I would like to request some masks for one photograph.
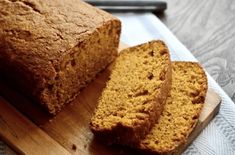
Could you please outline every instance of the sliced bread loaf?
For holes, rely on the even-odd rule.
[[[135,144],[147,134],[155,123],[161,113],[171,85],[171,63],[168,50],[165,44],[161,41],[152,41],[147,43],[126,49],[122,51],[116,60],[110,76],[110,79],[107,83],[106,87],[103,91],[96,110],[94,116],[92,117],[90,125],[91,129],[96,136],[109,143],[129,144],[130,145]]]
[[[188,135],[189,135],[195,126],[198,120],[200,112],[201,112],[206,94],[207,90],[207,78],[204,71],[198,63],[188,62],[172,62],[172,87],[170,95],[167,99],[165,107],[159,120],[145,138],[143,139],[138,147],[141,149],[159,154],[166,154],[174,151],[187,140]]]
[[[0,74],[3,75],[20,91],[35,101],[43,105],[51,114],[57,114],[65,104],[70,102],[78,95],[80,90],[88,84],[91,80],[95,78],[96,74],[102,70],[116,58],[119,41],[119,37],[121,29],[121,24],[119,20],[110,14],[107,13],[81,1],[71,0],[58,0],[54,1],[46,0],[0,0]]]

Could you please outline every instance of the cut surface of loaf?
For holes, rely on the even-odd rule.
[[[61,109],[64,104],[69,102],[75,98],[81,88],[85,86],[88,82],[92,80],[98,72],[106,67],[117,55],[121,25],[119,20],[111,15],[103,11],[93,7],[79,0],[17,0],[0,0],[0,72],[10,78],[12,82],[15,82],[20,90],[45,106],[50,113],[54,114]]]
[[[93,132],[97,137],[109,143],[115,143],[131,145],[135,144],[147,134],[161,113],[171,85],[171,64],[168,50],[165,44],[161,41],[152,41],[150,42],[129,48],[123,50],[115,61],[110,77],[110,79],[103,91],[98,103],[98,106],[93,117],[92,117],[90,125]]]
[[[147,135],[140,143],[141,144],[137,147],[144,150],[159,154],[166,154],[174,151],[187,140],[187,138],[195,126],[197,122],[204,103],[205,98],[207,90],[207,78],[204,71],[201,66],[197,63],[191,62],[172,62],[172,87],[170,95],[167,99],[165,107],[159,119],[158,123],[156,123],[152,129]]]

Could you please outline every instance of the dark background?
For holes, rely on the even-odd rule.
[[[235,0],[192,0],[194,1],[186,0],[166,0],[168,7],[164,14],[156,14],[188,49],[190,50],[203,66],[209,73],[219,84],[232,99],[235,103]]]

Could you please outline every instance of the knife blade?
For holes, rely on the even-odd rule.
[[[167,3],[163,1],[155,0],[83,0],[86,2],[101,9],[112,12],[147,12],[163,12],[167,7]]]

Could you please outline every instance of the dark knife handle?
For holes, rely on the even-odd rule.
[[[147,11],[156,12],[160,12],[164,11],[167,7],[167,3],[163,1],[155,0],[83,0],[86,2],[99,8],[103,9],[107,11]]]

